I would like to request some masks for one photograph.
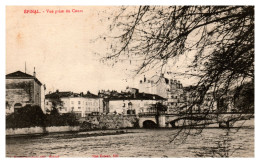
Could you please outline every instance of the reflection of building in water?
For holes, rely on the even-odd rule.
[[[8,114],[12,113],[18,109],[28,104],[29,105],[36,105],[41,106],[41,89],[42,83],[36,78],[36,74],[35,70],[33,76],[26,73],[19,71],[15,71],[17,72],[11,73],[6,75],[6,114]]]
[[[162,97],[167,99],[167,101],[163,104],[167,105],[168,109],[168,113],[173,113],[179,110],[179,108],[180,108],[185,105],[185,93],[183,87],[183,86],[180,82],[180,81],[175,80],[166,78],[163,74],[160,76],[155,76],[148,80],[147,80],[145,76],[144,79],[139,81],[139,88],[140,92],[142,92],[156,94]]]

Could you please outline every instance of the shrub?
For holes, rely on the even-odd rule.
[[[52,126],[65,126],[69,125],[70,126],[74,126],[79,125],[79,121],[78,123],[75,113],[66,113],[61,115],[57,112],[53,112],[53,114],[47,115],[44,114],[42,110],[39,106],[34,106],[26,105],[26,106],[19,109],[18,111],[6,116],[6,128],[23,128],[39,126],[45,127]]]
[[[45,125],[48,126],[65,126],[69,125],[70,126],[74,126],[79,125],[79,122],[78,122],[75,114],[73,113],[66,113],[61,115],[59,114],[54,114],[46,115],[46,120]]]
[[[22,128],[39,126],[43,126],[45,122],[45,115],[42,110],[39,106],[35,106],[27,105],[26,106],[19,109],[18,111],[11,114],[6,117],[6,128]]]

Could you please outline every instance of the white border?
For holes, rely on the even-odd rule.
[[[256,55],[258,51],[258,43],[257,39],[259,35],[258,30],[259,25],[258,24],[259,8],[257,5],[256,0],[191,0],[152,0],[144,0],[140,1],[136,0],[130,0],[126,1],[120,0],[95,0],[56,0],[1,0],[0,5],[0,18],[1,22],[0,27],[0,53],[0,75],[1,73],[0,87],[1,95],[0,93],[1,118],[0,116],[1,128],[1,134],[0,157],[1,161],[11,161],[18,162],[22,161],[31,162],[39,161],[40,162],[53,161],[72,162],[70,161],[81,162],[104,161],[119,162],[121,163],[127,161],[142,161],[157,162],[161,161],[168,162],[191,162],[195,161],[202,162],[223,162],[227,162],[234,161],[238,163],[247,161],[254,162],[259,162],[259,152],[258,148],[259,132],[258,125],[255,125],[255,158],[251,159],[217,159],[219,158],[209,159],[210,158],[203,159],[185,158],[177,159],[173,158],[169,159],[127,159],[122,158],[114,159],[93,159],[95,158],[88,159],[62,158],[57,160],[53,159],[15,159],[5,158],[5,99],[5,57],[6,53],[5,44],[5,6],[8,5],[22,6],[31,5],[29,6],[38,5],[43,5],[47,6],[58,5],[91,5],[89,6],[97,5],[101,6],[112,5],[170,5],[255,5],[256,15],[255,13],[256,22],[255,28],[256,32],[255,53]],[[259,72],[257,64],[255,64],[256,78],[255,83],[260,83],[258,81]],[[259,111],[257,111],[259,104],[259,100],[255,100],[255,111],[257,116]],[[256,84],[255,89],[256,94],[255,99],[258,99],[259,86]],[[256,56],[256,63],[260,60],[257,54]],[[255,118],[255,124],[259,124],[257,118]]]

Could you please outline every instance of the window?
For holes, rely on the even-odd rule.
[[[128,104],[128,108],[131,109],[132,109],[132,103],[130,101]]]
[[[78,104],[80,104],[80,101],[78,101]]]
[[[48,105],[48,102],[46,102],[46,105]]]
[[[79,111],[81,108],[82,107],[78,107]]]
[[[86,104],[87,105],[88,105],[87,101]]]
[[[71,101],[71,104],[74,104],[74,101]]]
[[[22,109],[22,104],[20,103],[16,103],[14,106],[14,110],[16,113],[18,109],[19,110],[21,107]]]
[[[64,107],[64,110],[67,111],[67,107]]]
[[[71,107],[72,112],[74,109],[74,107]]]

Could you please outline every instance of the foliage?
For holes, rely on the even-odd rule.
[[[225,99],[232,90],[239,87],[244,91],[236,91],[236,101],[242,100],[236,104],[240,109],[245,108],[248,99],[250,104],[253,108],[253,98],[252,93],[254,88],[253,85],[248,89],[242,89],[241,86],[248,82],[254,83],[254,6],[145,6],[127,7],[123,6],[115,15],[112,23],[109,27],[110,31],[110,35],[104,39],[111,42],[103,59],[106,63],[130,62],[131,65],[136,67],[136,74],[151,72],[174,75],[176,77],[184,77],[196,83],[190,93],[194,97],[188,106],[181,106],[187,109],[187,114],[192,112],[194,106],[201,107],[205,101],[204,99],[209,95],[210,104],[205,113],[219,110],[214,110],[214,104],[217,100],[220,105],[220,109],[226,109]],[[179,138],[185,140],[190,133],[190,129],[180,129],[174,136],[173,141]],[[183,62],[179,68],[178,60]],[[202,128],[198,133],[202,133]]]
[[[51,114],[59,114],[59,107],[60,109],[63,105],[63,101],[60,101],[62,100],[58,97],[54,97],[56,98],[50,98],[48,99],[52,105],[52,107],[50,113]]]
[[[193,79],[196,83],[197,98],[194,102],[201,105],[207,92],[213,92],[214,99],[219,98],[235,87],[254,79],[254,6],[139,6],[137,7],[123,7],[113,19],[113,23],[110,27],[111,33],[115,30],[117,35],[111,35],[112,40],[110,48],[103,59],[108,62],[129,61],[137,65],[136,73],[144,73],[151,70],[159,71],[162,73],[170,73],[176,75],[185,76]],[[185,54],[188,66],[183,68],[184,72],[178,72],[175,66],[179,58]]]
[[[75,113],[65,113],[61,115],[58,114],[54,114],[46,115],[46,124],[44,124],[48,127],[49,126],[74,126],[79,125],[79,121],[78,123]]]
[[[42,110],[39,106],[34,106],[26,105],[26,106],[19,109],[18,111],[11,114],[6,117],[6,128],[22,128],[39,126],[43,126],[45,122],[45,116]]]
[[[236,87],[234,98],[235,107],[240,111],[245,112],[254,112],[254,84],[252,82],[243,85],[237,88]]]
[[[166,106],[159,102],[158,101],[155,105],[156,110],[159,112],[163,112],[167,111],[167,106]]]
[[[51,115],[59,115],[59,112],[57,108],[53,107],[51,111],[50,112]]]
[[[69,125],[70,126],[74,126],[79,125],[79,121],[78,123],[75,113],[66,113],[61,115],[56,113],[48,115],[49,114],[45,115],[42,110],[39,106],[34,106],[26,105],[26,106],[19,109],[18,111],[6,116],[6,128],[23,128],[39,126],[45,127],[52,126],[65,126]]]

